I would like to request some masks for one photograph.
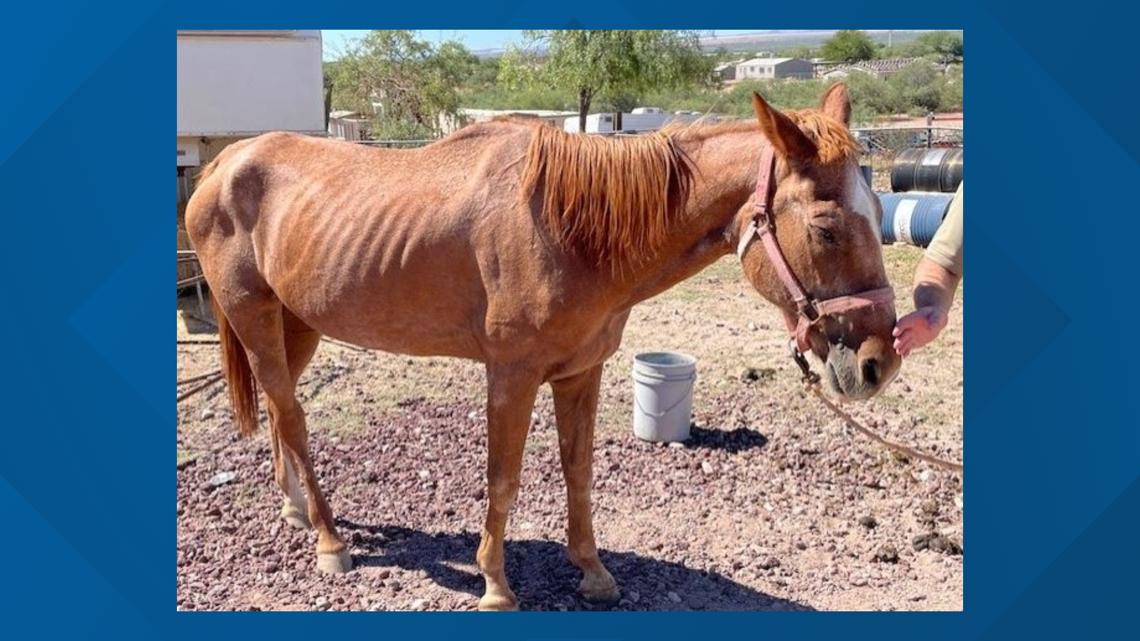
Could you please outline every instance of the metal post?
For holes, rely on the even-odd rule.
[[[202,289],[202,281],[200,280],[195,283],[199,309],[199,313],[204,317],[206,316],[206,311]]]

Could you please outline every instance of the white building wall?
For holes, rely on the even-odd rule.
[[[319,30],[296,30],[292,31],[179,31],[177,38],[177,126],[178,136],[242,136],[277,130],[316,133],[325,131],[321,39]]]

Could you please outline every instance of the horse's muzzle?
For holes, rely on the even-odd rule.
[[[846,400],[864,400],[872,397],[884,388],[897,374],[901,365],[901,360],[894,352],[889,342],[877,336],[871,336],[863,341],[857,350],[840,343],[829,344],[824,377],[831,392]]]

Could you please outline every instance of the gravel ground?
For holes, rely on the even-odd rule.
[[[621,349],[606,365],[595,457],[595,525],[603,560],[623,590],[618,610],[960,610],[962,606],[962,499],[960,476],[890,454],[848,430],[800,388],[786,354],[779,317],[741,282],[739,268],[727,260],[634,311]],[[414,359],[323,344],[302,382],[299,392],[307,409],[316,468],[357,567],[345,576],[324,576],[315,572],[315,534],[293,530],[278,518],[281,498],[272,478],[267,439],[237,440],[221,384],[178,405],[177,608],[187,610],[365,610],[474,609],[483,585],[473,561],[485,509],[483,375],[480,365],[444,359]],[[507,572],[524,610],[593,609],[575,593],[579,573],[564,556],[565,503],[549,392],[544,390],[536,406],[519,499],[508,528]],[[903,374],[876,400],[851,407],[855,415],[887,436],[954,460],[961,460],[961,302],[940,342],[904,364]],[[692,439],[683,445],[655,445],[636,440],[628,427],[632,393],[627,371],[633,353],[661,347],[688,351],[700,359]],[[903,308],[909,309],[907,284],[919,251],[892,246],[885,256]],[[217,368],[216,345],[179,345],[180,379]],[[180,321],[180,336],[209,337],[204,328]]]

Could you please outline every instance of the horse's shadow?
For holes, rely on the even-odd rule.
[[[806,605],[772,596],[738,583],[717,573],[689,568],[682,564],[649,557],[632,552],[609,552],[602,550],[601,559],[621,586],[623,599],[617,608],[634,610],[811,610]],[[353,556],[359,567],[392,567],[422,571],[439,586],[478,597],[483,592],[483,577],[472,567],[479,541],[474,533],[429,533],[404,527],[367,525],[339,519],[340,524],[358,549],[366,550]],[[567,559],[564,545],[544,540],[508,540],[505,546],[506,572],[523,608],[531,609],[596,609],[600,607],[587,603],[575,592],[581,574]]]

